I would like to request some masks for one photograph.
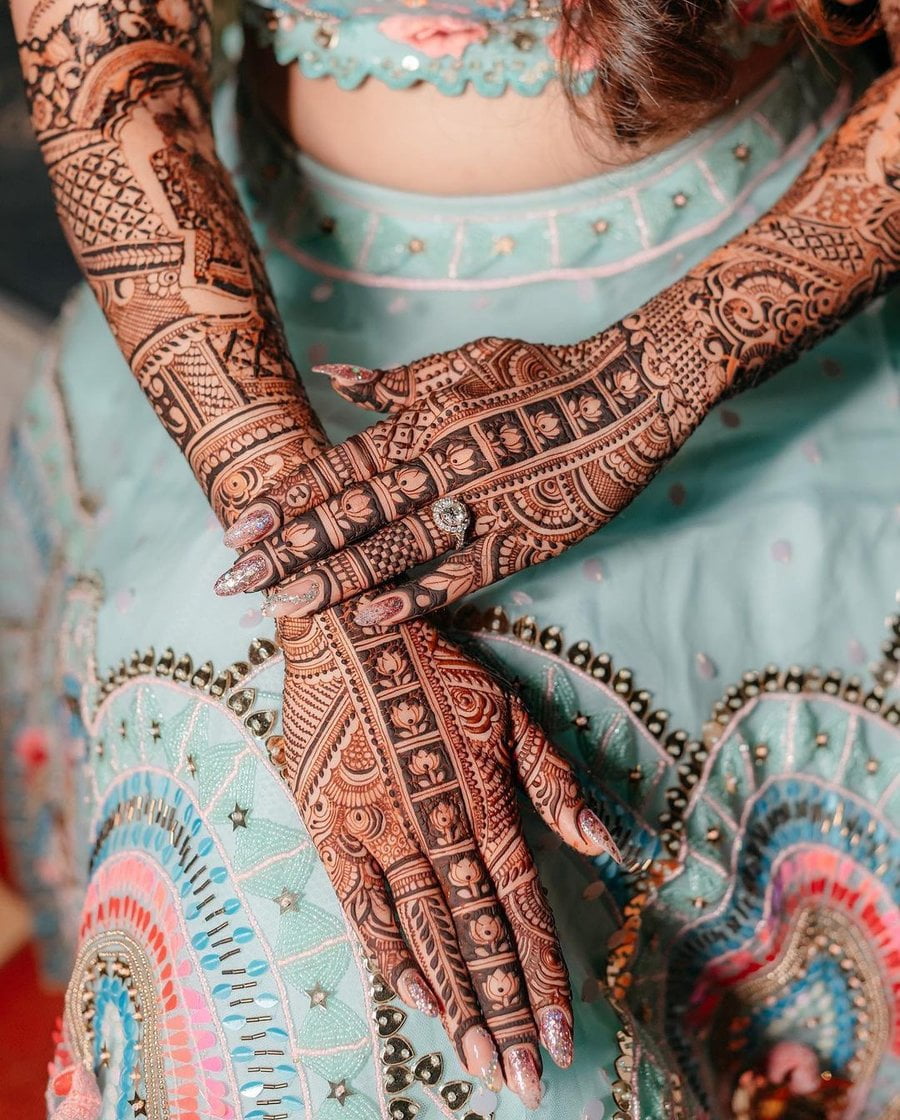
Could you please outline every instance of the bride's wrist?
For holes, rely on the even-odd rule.
[[[666,424],[673,454],[727,391],[728,357],[708,348],[698,336],[697,323],[691,325],[687,302],[675,286],[649,302],[638,311],[622,320],[612,331],[621,335],[620,353],[611,355],[606,368],[614,379],[620,366],[643,387],[644,392],[654,400]]]

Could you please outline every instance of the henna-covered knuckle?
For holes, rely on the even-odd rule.
[[[304,610],[308,613],[328,607],[382,585],[414,566],[433,559],[436,551],[428,526],[418,517],[410,517],[404,521],[392,523],[368,538],[333,555],[324,566],[304,571],[302,578],[282,585],[277,592],[306,597]]]

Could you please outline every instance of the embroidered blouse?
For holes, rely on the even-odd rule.
[[[342,88],[353,89],[370,76],[394,88],[405,88],[418,81],[427,81],[448,95],[460,94],[469,83],[484,96],[499,96],[509,87],[524,95],[538,94],[559,72],[559,4],[554,0],[311,0],[251,0],[247,17],[263,44],[272,46],[280,64],[297,63],[308,77],[332,76]],[[754,44],[777,42],[793,12],[793,0],[741,0],[721,31],[725,43],[737,58],[747,53]],[[590,59],[585,58],[574,83],[576,92],[587,93],[596,78]]]

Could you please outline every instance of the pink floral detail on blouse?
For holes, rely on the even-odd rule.
[[[387,17],[378,24],[378,28],[388,39],[406,44],[432,59],[450,55],[458,60],[469,45],[486,41],[489,32],[485,24],[453,15],[436,15],[422,16],[398,14]]]

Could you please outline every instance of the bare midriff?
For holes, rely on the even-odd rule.
[[[351,177],[397,189],[441,195],[494,194],[551,187],[583,179],[636,160],[676,140],[706,120],[726,110],[767,78],[791,49],[788,43],[762,48],[735,64],[733,87],[726,101],[709,106],[697,118],[638,147],[617,141],[606,127],[577,120],[559,82],[550,82],[539,96],[525,96],[509,91],[494,99],[479,94],[470,86],[462,95],[448,96],[424,81],[399,91],[371,78],[352,90],[341,89],[331,78],[306,78],[296,65],[280,67],[269,52],[250,47],[245,57],[247,74],[265,108],[277,119],[299,149],[327,167]]]

